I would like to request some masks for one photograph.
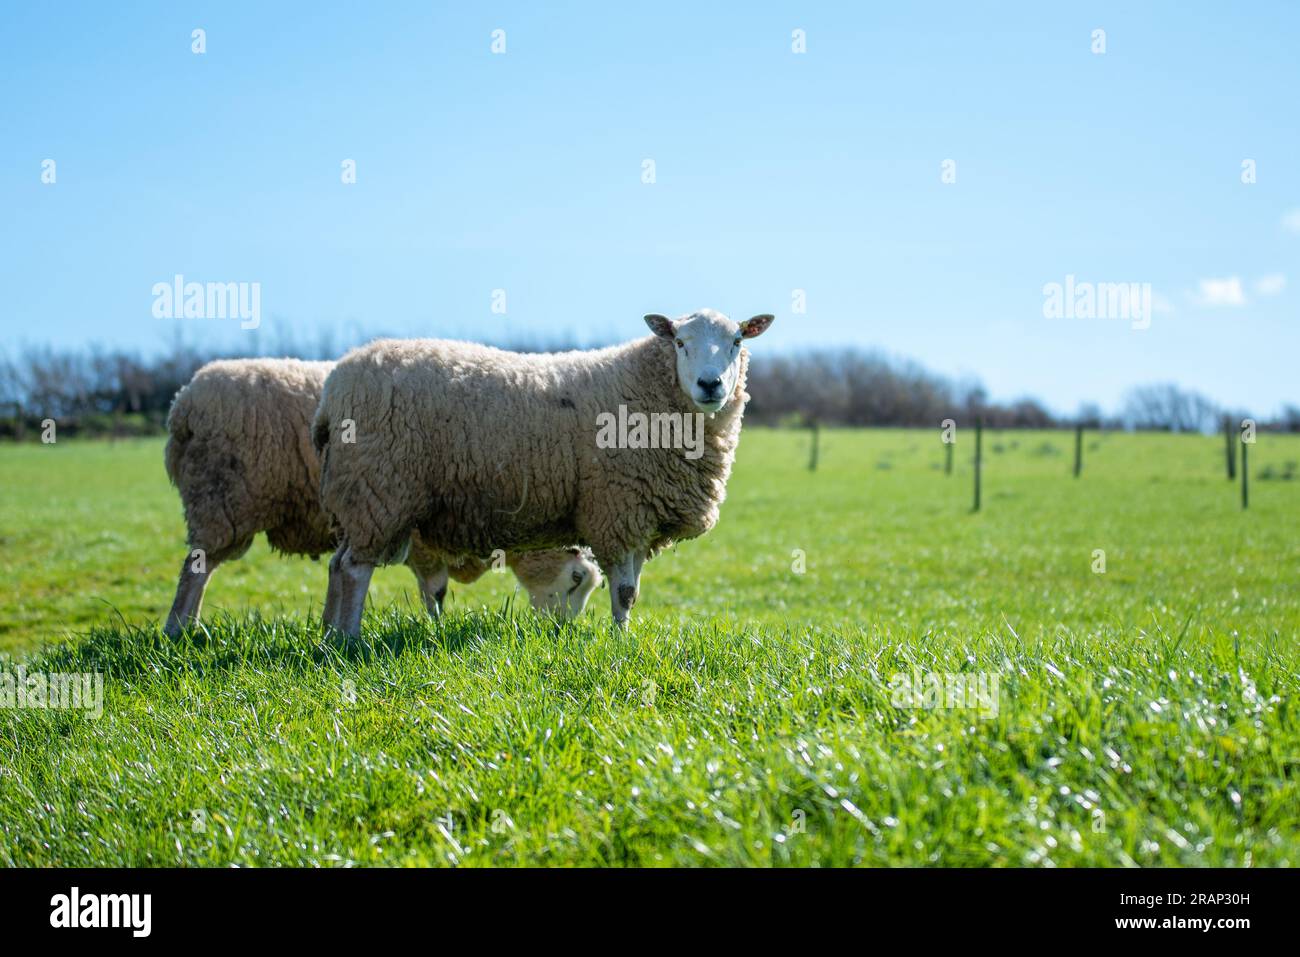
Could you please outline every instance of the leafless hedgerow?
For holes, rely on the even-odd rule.
[[[864,350],[827,349],[776,356],[755,356],[748,373],[753,399],[746,414],[751,422],[768,425],[791,425],[931,427],[950,417],[965,425],[981,414],[987,428],[1053,428],[1081,424],[1087,428],[1124,428],[1181,432],[1216,430],[1224,415],[1240,420],[1244,411],[1218,408],[1209,399],[1171,384],[1142,385],[1129,391],[1117,414],[1106,415],[1096,403],[1083,403],[1074,416],[1058,417],[1032,397],[1004,403],[990,401],[979,382],[947,379],[915,363]],[[0,353],[0,440],[36,436],[44,418],[57,419],[62,435],[120,436],[162,434],[172,398],[200,367],[213,359],[261,355],[333,360],[362,339],[340,342],[327,333],[308,344],[282,332],[271,337],[252,335],[246,349],[202,349],[179,342],[155,356],[121,350],[38,347]],[[1274,418],[1260,422],[1262,431],[1300,432],[1300,406],[1287,405]],[[572,342],[519,339],[504,346],[521,352],[553,352],[578,347]]]

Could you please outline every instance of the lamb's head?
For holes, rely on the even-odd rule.
[[[602,582],[601,573],[590,550],[584,547],[572,546],[565,549],[550,550],[528,555],[531,567],[519,576],[525,579],[533,608],[538,611],[552,614],[563,619],[575,618],[582,613],[591,594]],[[516,573],[522,572],[517,566]]]
[[[734,393],[740,369],[740,359],[743,339],[756,337],[766,330],[775,318],[769,314],[758,315],[738,324],[715,310],[705,309],[675,320],[656,314],[645,315],[645,321],[655,335],[673,342],[676,353],[677,382],[684,393],[701,412],[716,412],[723,408]]]

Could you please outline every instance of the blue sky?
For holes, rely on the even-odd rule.
[[[1065,413],[1088,399],[1113,408],[1129,385],[1173,380],[1261,416],[1300,398],[1296,304],[1300,289],[1299,5],[1182,3],[868,4],[438,4],[426,4],[7,4],[0,16],[0,261],[6,296],[4,345],[89,343],[157,350],[175,339],[240,346],[251,336],[226,319],[156,319],[152,287],[180,273],[193,282],[260,282],[263,342],[386,334],[606,342],[643,335],[642,314],[714,307],[737,316],[773,311],[779,319],[756,350],[856,344],[915,359],[944,374],[979,377],[996,399],[1035,394]],[[1150,283],[1156,305],[1149,329],[1122,320],[1045,318],[1043,286],[1076,281]],[[806,30],[807,53],[792,53],[792,30]],[[193,29],[206,30],[206,53],[191,52]],[[356,161],[356,184],[341,183],[343,160]],[[1092,53],[1092,30],[1105,29],[1106,53]],[[43,160],[55,159],[56,183],[41,183]],[[941,163],[956,161],[956,183],[941,182]],[[505,30],[506,53],[491,52],[494,29]],[[491,311],[495,289],[506,292],[506,314]],[[1255,161],[1256,183],[1241,182],[1245,159]],[[793,313],[794,290],[805,290],[806,313]],[[655,183],[642,183],[644,160],[655,162]]]

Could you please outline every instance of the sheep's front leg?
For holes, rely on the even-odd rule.
[[[366,596],[375,565],[354,561],[350,549],[344,549],[337,561],[337,568],[331,567],[331,577],[338,576],[338,596],[336,613],[327,624],[348,637],[359,637]]]
[[[612,617],[616,627],[625,628],[630,618],[630,612],[636,601],[639,593],[639,579],[645,555],[637,550],[623,554],[607,571],[610,585]]]
[[[431,618],[437,619],[441,616],[442,608],[447,592],[449,577],[448,567],[444,563],[431,571],[426,567],[411,566],[419,587],[424,604]]]
[[[180,573],[175,598],[164,627],[165,634],[173,638],[179,636],[185,627],[198,621],[205,589],[215,566],[192,552],[184,560]]]

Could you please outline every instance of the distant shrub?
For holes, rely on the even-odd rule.
[[[1297,463],[1294,461],[1288,461],[1281,469],[1277,469],[1271,464],[1265,466],[1259,473],[1258,478],[1263,481],[1274,480],[1290,481],[1296,478],[1297,468]]]

